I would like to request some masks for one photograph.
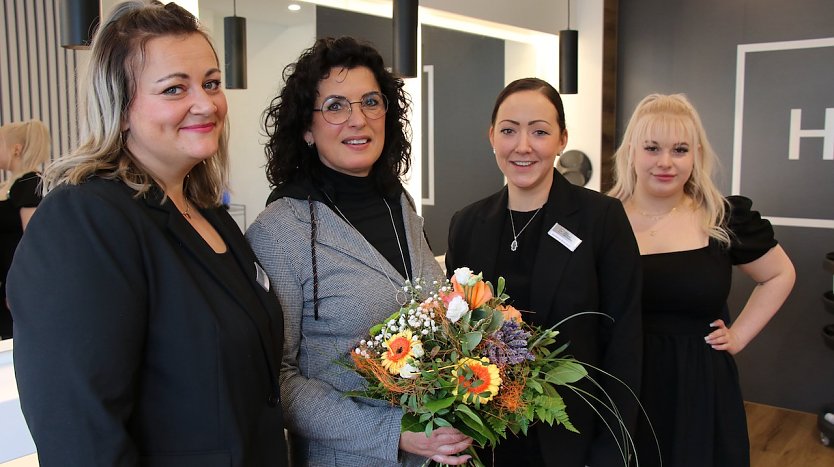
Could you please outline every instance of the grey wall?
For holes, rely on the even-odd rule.
[[[504,85],[504,41],[497,39],[428,26],[422,26],[423,65],[433,66],[434,95],[430,96],[427,89],[428,79],[424,80],[423,97],[423,194],[427,197],[429,176],[434,178],[434,204],[422,203],[427,237],[436,256],[447,252],[449,220],[456,211],[499,190],[504,184],[503,175],[498,168],[487,137],[494,100]],[[431,174],[428,162],[428,125],[434,128],[434,170]],[[433,99],[434,121],[428,122],[429,99]]]
[[[834,353],[822,343],[821,326],[834,322],[834,316],[823,310],[821,294],[832,287],[832,276],[821,269],[824,253],[834,250],[834,160],[822,158],[823,138],[802,138],[799,160],[788,160],[788,132],[791,108],[802,108],[802,129],[823,129],[825,109],[834,107],[834,47],[746,53],[744,79],[737,82],[737,45],[826,38],[834,38],[834,3],[830,0],[631,0],[621,3],[619,28],[618,131],[619,139],[634,107],[641,98],[652,92],[685,92],[700,112],[708,134],[724,165],[718,186],[728,195],[732,190],[736,87],[743,83],[741,161],[739,173],[740,193],[753,198],[755,207],[765,216],[819,219],[825,227],[775,226],[777,238],[797,267],[797,283],[785,306],[753,343],[737,356],[744,395],[747,400],[815,413],[822,404],[834,401]],[[733,313],[739,312],[754,284],[737,271],[729,305]],[[828,137],[834,139],[833,121]]]
[[[351,36],[371,43],[379,51],[383,58],[386,66],[393,66],[393,42],[392,19],[379,17],[338,9],[316,6],[316,38],[328,37]]]

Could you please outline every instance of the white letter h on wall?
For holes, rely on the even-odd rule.
[[[823,147],[822,160],[834,160],[834,108],[826,108],[825,115],[825,128],[821,130],[805,130],[801,129],[801,125],[802,109],[791,109],[789,141],[789,160],[799,160],[800,146],[800,138],[807,137],[823,137]]]

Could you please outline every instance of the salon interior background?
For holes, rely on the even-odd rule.
[[[834,353],[823,345],[820,332],[834,317],[823,310],[819,296],[831,286],[831,277],[820,268],[823,255],[834,248],[834,160],[822,153],[828,137],[834,141],[834,122],[826,121],[826,109],[834,109],[834,2],[827,0],[681,0],[667,3],[654,0],[577,0],[572,3],[571,26],[580,31],[580,94],[565,97],[571,141],[569,149],[580,149],[592,158],[595,173],[588,186],[598,189],[607,182],[598,169],[612,142],[600,139],[607,118],[616,118],[616,128],[621,132],[636,102],[648,92],[686,92],[701,112],[707,131],[724,164],[721,190],[749,195],[765,216],[773,217],[778,237],[797,267],[798,283],[784,308],[755,342],[738,357],[746,400],[812,412],[834,400]],[[472,117],[455,114],[445,123],[433,122],[435,145],[448,145],[435,153],[435,170],[453,174],[434,186],[461,183],[463,166],[449,167],[456,160],[485,167],[476,190],[437,190],[432,204],[422,206],[425,216],[445,206],[453,209],[492,190],[502,182],[493,171],[486,135],[488,110],[498,88],[524,70],[540,75],[542,60],[521,36],[488,37],[492,30],[456,31],[444,26],[423,25],[423,61],[428,54],[436,62],[434,99],[428,101],[426,69],[416,85],[421,110],[434,105],[436,117],[444,103],[458,103],[444,111],[445,116],[471,103]],[[304,8],[292,17],[283,0],[238,0],[237,15],[247,17],[249,81],[247,90],[228,90],[232,138],[234,201],[247,205],[249,220],[261,209],[268,190],[263,172],[263,137],[259,129],[260,112],[280,87],[280,71],[318,36],[354,24],[356,14],[300,1]],[[52,128],[54,156],[65,152],[77,141],[76,103],[78,98],[75,67],[83,68],[88,52],[63,50],[56,44],[58,0],[2,0],[0,35],[0,123],[39,117]],[[548,35],[566,27],[565,1],[517,1],[509,13],[475,0],[461,0],[448,8],[471,9],[452,13],[511,24],[508,30],[525,30]],[[200,0],[200,16],[213,33],[222,60],[222,17],[231,15],[231,0]],[[390,2],[368,0],[367,22],[372,25],[357,33],[390,40],[388,21],[383,11]],[[791,109],[801,109],[800,129],[824,129],[823,137],[800,136],[797,157],[789,158]],[[427,185],[426,162],[419,163],[411,185],[426,198]],[[738,276],[730,308],[736,309],[752,284]],[[443,83],[443,65],[455,64],[467,75]],[[420,132],[419,153],[426,160],[427,132]],[[439,9],[444,2],[423,0],[420,5]],[[427,126],[427,113],[420,113],[421,127]],[[558,83],[556,70],[546,79]],[[117,2],[104,0],[105,10]],[[340,1],[319,1],[335,7]],[[466,117],[469,125],[454,126]],[[483,53],[476,60],[472,47]],[[441,212],[437,230],[443,229]],[[462,100],[457,92],[469,92]]]

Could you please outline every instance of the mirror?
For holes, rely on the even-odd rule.
[[[585,186],[591,178],[592,172],[592,165],[590,160],[585,153],[577,150],[570,150],[563,153],[559,158],[556,166],[558,171],[570,182],[575,185],[581,186]]]

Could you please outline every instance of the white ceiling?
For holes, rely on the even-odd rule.
[[[284,26],[293,26],[308,23],[313,20],[315,5],[301,1],[279,0],[199,0],[199,8],[213,11],[220,17],[232,16],[235,11],[237,16],[244,17],[249,21],[257,21],[277,24]],[[296,12],[289,11],[287,7],[291,3],[297,3],[303,8]]]
[[[497,23],[554,34],[567,27],[567,12],[569,0],[514,0],[510,2],[483,0],[419,0],[420,6]],[[220,16],[232,16],[235,2],[237,15],[259,21],[274,23],[287,26],[291,26],[310,22],[315,5],[304,1],[278,0],[199,0],[200,9],[210,9]],[[312,0],[316,3],[351,8],[351,4],[374,4],[384,9],[390,8],[393,0]],[[298,12],[291,12],[286,7],[291,3],[298,3],[303,9]],[[578,7],[578,0],[573,0],[571,5],[574,10]],[[571,16],[576,19],[576,12],[572,10]]]

